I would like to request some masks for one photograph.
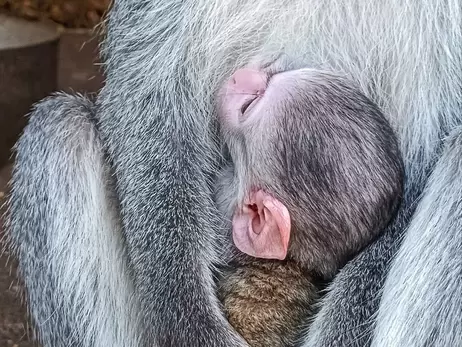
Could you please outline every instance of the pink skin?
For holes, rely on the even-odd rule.
[[[253,106],[255,106],[258,101],[264,94],[267,86],[268,76],[264,72],[248,68],[244,68],[236,70],[236,71],[224,86],[225,92],[224,100],[222,101],[221,106],[223,107],[222,114],[226,115],[227,121],[236,126],[245,119],[243,117],[243,110],[250,111]]]
[[[245,202],[243,209],[236,212],[233,218],[233,240],[237,248],[244,253],[257,258],[274,259],[282,260],[286,258],[290,236],[291,222],[289,213],[286,207],[275,198],[261,190],[256,191],[258,192],[251,193],[249,200]]]
[[[237,248],[244,253],[257,258],[274,259],[286,259],[290,235],[291,221],[288,210],[281,202],[262,190],[258,190],[251,193],[243,208],[235,212],[233,219],[233,240]],[[244,68],[236,71],[225,85],[226,93],[221,105],[223,114],[227,123],[232,127],[236,127],[241,123],[246,120],[265,93],[269,78],[267,74],[258,70]]]

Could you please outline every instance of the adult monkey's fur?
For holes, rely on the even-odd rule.
[[[223,78],[258,54],[269,61],[282,52],[304,65],[345,73],[362,87],[364,92],[381,106],[399,135],[407,172],[405,200],[397,218],[383,236],[348,264],[334,280],[302,346],[453,346],[461,344],[462,257],[460,223],[461,212],[462,130],[456,128],[462,117],[462,9],[459,0],[397,0],[381,1],[285,0],[279,1],[199,0],[116,0],[110,15],[104,47],[107,81],[97,100],[96,109],[85,97],[60,95],[40,103],[32,113],[28,127],[18,144],[10,205],[11,238],[16,247],[27,289],[29,304],[44,346],[244,346],[220,313],[213,291],[210,263],[218,260],[213,239],[217,223],[210,185],[218,162],[213,103],[218,85]],[[390,262],[412,214],[412,221],[395,261]],[[391,263],[391,272],[384,289],[383,302],[379,309],[381,289]],[[120,200],[121,230],[114,195]],[[107,167],[113,167],[117,185],[112,185],[113,177]],[[436,170],[424,189],[435,162]],[[452,133],[445,145],[443,136]],[[379,308],[377,326],[374,319]]]

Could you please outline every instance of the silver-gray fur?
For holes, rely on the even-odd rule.
[[[125,246],[122,237],[120,219],[117,212],[117,199],[95,124],[93,102],[81,96],[68,96],[59,94],[43,101],[35,107],[23,135],[16,147],[17,154],[13,177],[10,209],[11,221],[11,236],[19,258],[19,264],[28,292],[28,300],[32,315],[38,327],[38,335],[44,346],[127,346],[136,345],[140,335],[139,304],[133,294],[133,282],[130,278]]]
[[[386,346],[392,347],[405,346],[424,346],[433,347],[462,346],[462,282],[462,211],[461,207],[462,187],[462,128],[457,128],[446,140],[444,151],[427,183],[422,200],[417,209],[401,246],[394,260],[384,288],[384,293],[378,315],[378,323],[374,334],[373,347]]]
[[[103,184],[95,185],[93,181],[103,182],[105,161],[93,128],[85,130],[64,115],[88,114],[87,107],[78,107],[73,96],[50,99],[37,107],[18,147],[11,202],[12,240],[18,248],[21,272],[27,284],[29,304],[45,347],[76,346],[243,346],[221,315],[213,290],[210,265],[215,259],[213,233],[217,224],[211,186],[219,154],[215,139],[214,99],[218,84],[238,66],[242,66],[258,54],[271,59],[283,52],[311,67],[347,74],[386,114],[399,137],[407,174],[407,194],[422,187],[440,144],[442,136],[461,123],[462,77],[462,9],[459,0],[420,1],[416,0],[363,1],[305,0],[260,1],[222,0],[116,0],[110,15],[104,53],[107,82],[97,102],[100,133],[114,169],[124,237],[118,239],[116,218],[107,210],[111,202]],[[379,301],[379,292],[401,231],[407,225],[398,218],[395,233],[389,231],[349,264],[334,281],[308,336],[305,346],[363,346],[370,342],[373,327],[372,320]],[[460,298],[460,292],[450,286],[444,289],[447,300],[439,300],[441,312],[446,312],[445,322],[431,339],[453,341],[460,333],[460,316],[451,308]],[[407,302],[432,310],[435,301],[424,296],[425,291],[418,292],[415,299],[409,291],[392,292],[387,289],[385,302]],[[400,323],[415,346],[424,346],[428,335],[419,333],[420,317],[412,317]],[[436,205],[438,193],[429,188],[425,201],[435,201],[434,217],[443,216],[444,207]],[[427,253],[407,247],[404,255],[410,259],[424,258]],[[394,324],[381,313],[378,337]],[[459,254],[451,254],[452,248],[445,249],[445,259],[451,263]],[[79,143],[89,154],[81,155],[72,151]],[[445,281],[437,271],[428,279],[432,282]],[[97,244],[104,245],[104,251],[88,253]],[[456,201],[460,190],[452,189],[450,201]],[[141,332],[136,307],[146,325]],[[393,288],[395,276],[391,276],[387,288]],[[422,271],[417,261],[412,271]],[[425,258],[427,267],[436,258]],[[433,324],[443,323],[436,314]],[[448,163],[447,170],[459,169]],[[395,264],[395,273],[404,269]],[[383,305],[384,311],[397,309]],[[388,347],[378,340],[376,346]]]

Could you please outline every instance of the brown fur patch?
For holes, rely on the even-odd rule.
[[[293,345],[300,333],[302,325],[313,313],[313,305],[318,297],[318,291],[312,280],[296,263],[287,261],[283,262],[277,261],[254,260],[238,264],[235,268],[224,275],[223,279],[219,284],[219,296],[230,324],[243,336],[252,347],[280,347]]]

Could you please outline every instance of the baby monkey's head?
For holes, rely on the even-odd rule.
[[[287,255],[308,264],[318,258],[337,263],[358,250],[388,223],[397,206],[402,186],[403,168],[396,138],[389,124],[378,108],[350,82],[343,78],[330,73],[309,69],[282,71],[275,69],[257,69],[245,68],[236,71],[223,87],[219,100],[219,114],[222,133],[234,166],[233,191],[233,237],[235,245],[244,253],[261,258],[285,259]]]

